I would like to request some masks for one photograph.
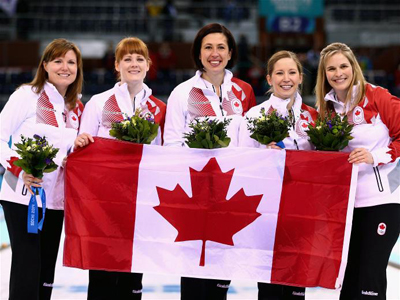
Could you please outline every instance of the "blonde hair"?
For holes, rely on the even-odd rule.
[[[334,112],[333,104],[324,100],[325,96],[332,88],[326,78],[326,66],[327,60],[337,53],[341,53],[348,59],[353,71],[353,77],[346,96],[345,103],[351,100],[352,96],[353,86],[358,84],[356,98],[354,103],[352,109],[365,97],[365,89],[366,81],[364,77],[360,66],[352,50],[346,44],[340,43],[332,43],[326,47],[321,51],[317,75],[317,80],[315,89],[316,97],[316,105],[321,115],[325,115],[329,112]]]
[[[123,58],[126,54],[137,54],[142,55],[147,61],[150,68],[151,64],[151,61],[148,48],[146,44],[140,39],[136,37],[128,37],[123,39],[117,44],[115,52],[115,59],[116,63],[119,63]],[[120,75],[118,71],[118,79],[120,79]]]
[[[54,39],[50,44],[48,44],[43,53],[35,76],[33,80],[27,84],[32,86],[32,90],[39,94],[42,91],[45,84],[48,79],[48,74],[44,67],[44,62],[48,63],[59,57],[64,57],[67,52],[71,50],[75,53],[77,61],[77,75],[75,81],[68,86],[65,96],[65,102],[70,110],[74,109],[76,105],[79,95],[82,91],[83,81],[83,65],[81,53],[78,47],[73,43],[65,39]]]
[[[280,60],[285,58],[289,58],[293,60],[295,63],[299,72],[300,76],[303,76],[303,68],[296,54],[293,52],[285,50],[284,50],[277,52],[271,56],[272,57],[268,60],[267,67],[267,75],[272,76],[274,69],[276,63]],[[268,93],[272,93],[273,92],[273,88],[271,85],[271,87],[268,91]]]

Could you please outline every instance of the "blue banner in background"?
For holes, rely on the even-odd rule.
[[[270,32],[286,32],[301,33],[305,33],[309,34],[315,31],[315,18],[297,17],[270,16],[267,20],[267,30]]]
[[[319,17],[323,15],[323,0],[259,0],[259,16],[287,16],[306,17],[311,18],[315,17]]]

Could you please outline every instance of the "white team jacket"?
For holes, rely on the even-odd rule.
[[[14,143],[19,143],[22,135],[32,138],[34,134],[46,137],[50,144],[59,149],[55,161],[57,165],[61,166],[63,159],[67,154],[73,145],[79,128],[79,122],[83,109],[83,105],[79,100],[75,109],[71,111],[66,110],[64,99],[52,84],[46,83],[43,90],[38,95],[32,91],[31,86],[25,85],[16,90],[10,97],[0,115],[0,138],[1,148],[0,155],[1,163],[7,170],[4,175],[0,193],[0,199],[21,204],[29,205],[30,195],[23,183],[19,167],[14,166],[11,162],[20,156],[15,151]],[[46,207],[50,209],[60,210],[64,210],[64,172],[62,167],[59,167],[56,171],[44,174],[42,186],[46,193]],[[9,149],[8,143],[11,135],[12,141],[12,145]],[[41,206],[41,201],[38,201],[38,205]]]
[[[126,82],[121,85],[119,81],[114,87],[102,93],[93,96],[87,103],[83,114],[79,133],[88,133],[94,136],[115,139],[109,135],[112,122],[121,121],[125,118],[124,114],[131,117],[136,109],[140,109],[142,114],[150,115],[160,125],[158,134],[151,144],[158,145],[162,145],[162,131],[165,119],[166,104],[152,95],[152,91],[147,85],[143,84],[143,88],[136,96],[133,103],[132,103]]]
[[[231,139],[230,146],[237,146],[237,140],[239,128],[242,117],[250,108],[256,104],[255,98],[253,90],[249,84],[234,77],[230,70],[225,70],[225,76],[221,88],[221,100],[217,95],[212,84],[200,77],[203,72],[197,71],[195,76],[177,86],[172,92],[168,99],[164,138],[164,142],[166,146],[185,146],[183,134],[190,131],[189,124],[195,118],[211,117],[209,118],[223,120],[224,118],[231,119],[228,129],[228,135]]]
[[[355,207],[366,207],[390,203],[400,203],[400,99],[392,95],[385,89],[368,84],[366,85],[366,96],[353,110],[349,111],[350,103],[345,108],[341,102],[337,101],[333,89],[325,97],[325,101],[332,101],[336,112],[339,113],[346,113],[350,123],[354,124],[352,135],[354,137],[343,151],[350,152],[356,148],[365,148],[372,154],[374,161],[374,165],[362,163],[359,166],[359,171],[355,203]]]
[[[317,117],[317,111],[314,109],[302,103],[302,99],[299,93],[297,93],[295,101],[292,108],[294,115],[294,123],[289,132],[289,136],[283,140],[286,149],[297,149],[297,145],[299,150],[311,150],[314,148],[310,142],[306,133],[308,126],[308,124],[314,122]],[[259,118],[261,115],[260,110],[264,107],[266,115],[271,109],[275,109],[280,114],[285,117],[288,116],[287,105],[291,99],[287,99],[283,100],[273,95],[268,100],[250,109],[246,114],[240,125],[239,140],[239,147],[249,147],[264,148],[266,147],[250,137],[251,133],[248,129],[248,122],[245,118]]]

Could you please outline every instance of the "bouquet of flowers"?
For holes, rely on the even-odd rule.
[[[57,164],[55,164],[53,160],[58,152],[59,149],[49,145],[44,135],[43,137],[35,134],[33,138],[27,138],[21,135],[21,142],[14,144],[17,148],[16,152],[20,155],[21,158],[15,161],[14,165],[21,167],[25,173],[30,174],[37,178],[42,178],[44,173],[49,173],[57,169]]]
[[[257,118],[245,118],[248,122],[248,129],[251,133],[250,137],[256,140],[261,144],[266,145],[274,141],[280,146],[284,148],[283,142],[280,142],[285,138],[289,136],[289,129],[291,125],[292,121],[291,115],[284,117],[275,110],[273,110],[267,115],[264,108],[263,108],[260,110],[261,116]]]
[[[190,148],[201,148],[210,149],[227,147],[229,144],[231,139],[227,135],[227,127],[231,121],[230,119],[226,119],[222,121],[215,120],[211,120],[207,117],[201,121],[196,118],[189,124],[189,128],[192,128],[191,132],[184,134],[185,142]]]
[[[140,110],[136,110],[134,115],[131,118],[126,115],[124,120],[120,122],[113,122],[110,129],[109,134],[119,140],[127,141],[135,143],[150,144],[156,137],[158,133],[159,124],[155,123],[153,118],[149,117],[145,118],[141,116]]]
[[[347,115],[343,117],[338,114],[323,117],[319,116],[315,124],[309,124],[307,134],[310,138],[311,143],[316,147],[316,150],[333,151],[337,151],[341,150],[347,146],[349,142],[353,138],[350,133],[354,125],[348,123]]]

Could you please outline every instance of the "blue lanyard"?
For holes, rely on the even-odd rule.
[[[45,216],[46,204],[46,195],[44,189],[41,187],[34,187],[32,186],[31,188],[34,194],[32,195],[31,196],[28,208],[28,214],[27,227],[28,233],[33,233],[37,234],[38,230],[42,230],[44,220]],[[39,223],[38,221],[38,206],[36,198],[37,191],[39,195],[42,203],[42,218]]]

